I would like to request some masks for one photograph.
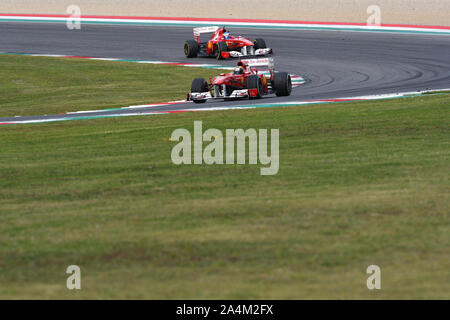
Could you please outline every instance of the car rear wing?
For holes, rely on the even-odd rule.
[[[194,39],[194,40],[198,42],[201,34],[206,33],[214,33],[220,28],[217,26],[209,26],[207,27],[198,27],[193,29]]]
[[[268,70],[273,71],[274,69],[274,63],[273,58],[260,58],[258,59],[245,59],[241,60],[243,63],[249,67],[254,70]]]

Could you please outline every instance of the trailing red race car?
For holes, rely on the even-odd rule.
[[[275,72],[272,58],[242,60],[238,62],[237,66],[232,73],[226,74],[221,74],[212,80],[210,78],[210,84],[203,78],[194,79],[191,86],[191,91],[188,95],[188,100],[198,103],[203,103],[210,99],[233,99],[248,98],[253,99],[260,98],[264,95],[274,93],[278,96],[288,96],[291,94],[292,84],[290,75],[286,72]]]
[[[255,39],[253,42],[249,39],[241,36],[231,36],[225,27],[221,28],[214,26],[209,27],[201,27],[193,29],[194,36],[194,40],[186,40],[184,47],[185,56],[189,58],[197,57],[198,55],[214,57],[218,59],[245,57],[266,55],[274,53],[272,49],[267,47],[264,39],[260,38]],[[213,34],[207,42],[200,42],[200,34],[211,33]]]

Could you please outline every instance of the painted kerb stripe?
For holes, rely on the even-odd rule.
[[[267,20],[245,19],[228,19],[182,18],[152,17],[126,17],[104,16],[83,16],[79,18],[80,23],[93,24],[112,24],[145,25],[180,26],[221,25],[225,24],[229,26],[252,28],[288,29],[299,30],[325,30],[348,31],[385,32],[415,33],[432,34],[439,34],[450,35],[450,27],[445,26],[401,25],[386,24],[378,26],[369,25],[358,23],[315,22],[300,21]],[[0,21],[23,22],[65,23],[70,19],[76,19],[66,15],[37,15],[15,14],[0,14]]]

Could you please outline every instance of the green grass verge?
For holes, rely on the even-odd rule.
[[[30,115],[53,114],[66,112],[121,107],[185,99],[193,78],[198,77],[208,78],[218,74],[220,70],[161,65],[142,64],[127,62],[96,61],[80,59],[69,59],[5,55],[0,55],[0,116]]]
[[[449,153],[449,96],[439,95],[394,100],[268,109],[194,113],[66,122],[37,125],[0,127],[0,298],[156,298],[297,299],[310,298],[399,299],[450,298]],[[194,120],[203,120],[203,128],[280,128],[280,170],[277,176],[260,176],[260,165],[173,165],[169,156],[174,143],[168,139],[175,128],[192,128]],[[382,274],[382,289],[373,293],[366,288],[366,267],[372,264],[380,265]],[[82,291],[66,290],[66,267],[72,264],[80,265],[82,272]]]

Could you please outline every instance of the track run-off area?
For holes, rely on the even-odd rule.
[[[289,97],[268,96],[261,100],[211,101],[201,106],[183,101],[101,110],[94,110],[55,115],[32,115],[24,117],[10,117],[0,118],[2,124],[43,122],[104,117],[155,114],[188,111],[266,107],[400,97],[432,90],[448,90],[450,86],[450,29],[441,30],[394,26],[382,28],[368,28],[345,25],[338,26],[283,28],[240,23],[223,21],[212,21],[173,23],[168,25],[127,23],[105,24],[83,22],[80,30],[69,30],[63,21],[34,21],[3,19],[0,13],[0,52],[84,58],[89,57],[116,60],[128,60],[133,62],[152,63],[189,64],[205,67],[220,67],[231,68],[236,64],[236,60],[222,61],[206,58],[188,59],[184,57],[183,48],[184,41],[192,38],[192,27],[196,24],[212,24],[216,22],[229,27],[232,33],[245,35],[251,38],[264,38],[269,46],[274,49],[274,58],[276,70],[289,72],[300,77],[296,79],[301,85],[294,89]]]

